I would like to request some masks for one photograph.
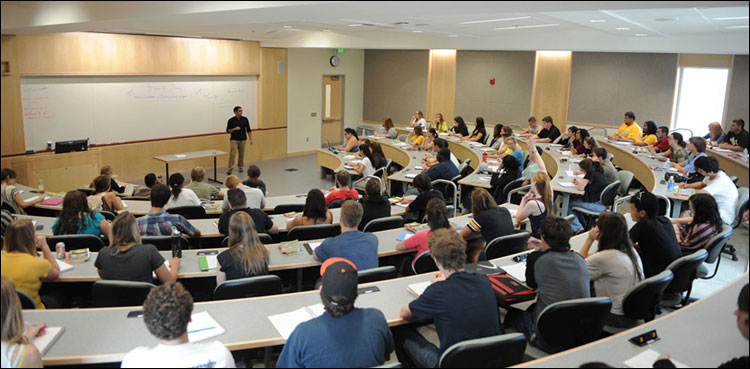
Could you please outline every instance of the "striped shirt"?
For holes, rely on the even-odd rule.
[[[8,210],[2,209],[2,223],[1,225],[2,229],[0,229],[0,235],[2,235],[2,240],[4,243],[4,237],[5,231],[7,227],[14,219],[12,215]]]
[[[697,250],[705,248],[706,244],[711,238],[717,234],[715,227],[709,223],[699,223],[688,226],[680,231],[681,238],[680,245],[683,256],[694,252]]]
[[[163,210],[156,213],[150,213],[143,217],[137,218],[137,222],[141,236],[167,236],[171,235],[171,229],[173,225],[181,232],[190,235],[195,235],[195,228],[189,223],[187,219],[180,215],[167,213],[167,212]]]

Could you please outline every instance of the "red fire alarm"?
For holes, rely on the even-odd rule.
[[[489,81],[490,83],[490,85],[495,85],[495,78],[493,77],[491,77]]]

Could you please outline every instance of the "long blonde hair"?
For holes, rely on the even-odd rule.
[[[140,244],[141,242],[140,234],[135,217],[130,212],[125,212],[119,214],[113,221],[111,225],[109,237],[110,242],[109,247],[121,246],[133,243]]]
[[[27,343],[24,334],[24,323],[21,310],[21,303],[16,291],[14,281],[2,275],[1,282],[1,292],[2,324],[2,330],[1,335],[2,341],[11,344],[16,344]]]
[[[230,218],[229,227],[229,249],[232,256],[240,260],[245,274],[253,274],[258,275],[268,273],[268,263],[270,258],[270,254],[267,248],[261,242],[256,231],[254,222],[250,215],[245,212],[238,212]]]
[[[723,129],[720,123],[716,122],[713,122],[709,124],[710,139],[715,141],[716,140],[724,133]]]
[[[19,252],[28,254],[36,257],[37,255],[36,251],[35,230],[32,221],[28,219],[18,219],[9,224],[6,229],[4,244],[4,252]]]
[[[540,171],[532,176],[532,180],[535,184],[537,191],[541,196],[545,206],[548,215],[554,215],[553,213],[555,209],[552,205],[553,198],[553,194],[550,183],[551,181],[550,177],[545,173]]]

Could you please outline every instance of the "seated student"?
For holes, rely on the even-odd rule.
[[[578,127],[574,126],[569,126],[567,130],[555,139],[551,144],[556,144],[563,145],[563,149],[564,148],[568,149],[577,147],[581,143],[578,139],[577,135]]]
[[[641,136],[641,129],[635,121],[635,114],[632,112],[626,112],[624,115],[624,123],[619,126],[615,134],[607,136],[608,139],[613,140],[620,141],[624,141],[627,139],[634,140]]]
[[[328,194],[325,198],[326,202],[326,206],[330,206],[331,202],[336,200],[355,199],[355,200],[359,198],[359,192],[355,189],[350,189],[351,181],[351,176],[346,170],[342,170],[336,173],[336,186],[330,188]]]
[[[421,147],[421,150],[427,151],[431,149],[433,146],[434,140],[438,138],[438,134],[436,129],[435,128],[431,128],[424,132],[424,138],[423,143]]]
[[[656,136],[658,141],[652,145],[648,147],[650,150],[654,149],[659,152],[663,152],[667,151],[670,147],[669,140],[669,128],[666,126],[659,126],[656,132]]]
[[[325,312],[320,316],[302,323],[295,328],[283,348],[277,363],[278,368],[342,367],[374,367],[383,364],[394,348],[393,338],[384,315],[380,310],[373,308],[355,308],[354,304],[357,298],[358,270],[352,262],[343,258],[330,258],[320,268],[321,279],[320,296]]]
[[[169,185],[171,189],[171,195],[167,203],[164,207],[166,209],[184,206],[200,206],[201,202],[200,198],[192,190],[183,188],[184,178],[181,173],[174,173],[169,178]]]
[[[443,194],[439,191],[433,189],[429,176],[424,172],[417,175],[413,180],[412,184],[419,194],[414,200],[409,200],[405,199],[401,200],[401,204],[408,204],[406,208],[404,217],[419,222],[421,222],[424,217],[427,203],[433,198],[437,198],[444,200]]]
[[[703,179],[700,175],[695,176],[696,171],[694,165],[696,160],[701,157],[706,157],[706,143],[705,139],[695,136],[697,137],[691,137],[686,146],[690,155],[682,164],[670,163],[681,175],[689,177],[695,177],[695,179],[689,181],[690,183],[700,181]]]
[[[718,122],[713,122],[709,124],[709,133],[703,136],[703,138],[711,142],[712,145],[716,145],[720,144],[726,140],[726,135],[720,123]]]
[[[94,179],[94,194],[87,196],[87,202],[91,211],[107,211],[115,213],[124,209],[124,205],[121,199],[112,192],[110,192],[110,179],[107,177],[102,175]]]
[[[15,368],[19,367],[32,368],[43,368],[43,363],[41,354],[34,344],[30,342],[35,338],[45,334],[46,324],[42,323],[31,324],[24,333],[25,322],[23,318],[21,302],[18,296],[14,282],[10,279],[3,276],[1,278],[0,297],[2,309],[2,345],[0,349],[0,356],[2,359],[2,368]]]
[[[541,224],[548,214],[554,210],[552,205],[553,201],[553,193],[550,184],[551,180],[547,174],[542,172],[538,172],[532,176],[530,191],[522,198],[517,210],[516,219],[516,224],[519,224],[528,219],[531,226],[531,236],[539,238],[538,232]]]
[[[413,133],[407,141],[410,144],[417,147],[421,147],[423,143],[424,139],[423,131],[421,126],[415,126],[412,133]]]
[[[750,285],[745,284],[738,296],[737,304],[738,308],[734,313],[736,317],[737,327],[741,335],[747,340],[750,336]],[[750,365],[750,359],[747,355],[741,357],[732,359],[718,366],[720,368],[748,368]],[[654,368],[673,368],[677,367],[671,361],[669,355],[661,355],[653,365]]]
[[[587,239],[579,252],[586,260],[590,279],[593,283],[595,295],[599,297],[609,297],[612,301],[612,308],[606,319],[606,324],[614,327],[627,328],[637,325],[637,321],[626,317],[622,307],[623,299],[630,289],[644,278],[642,262],[638,254],[634,249],[627,232],[628,225],[622,214],[610,212],[603,212],[597,220],[597,224],[588,234]],[[594,241],[598,241],[597,252],[589,251]]]
[[[248,179],[242,182],[246,186],[259,189],[263,192],[264,196],[268,196],[266,185],[260,178],[261,172],[259,167],[255,165],[249,165],[247,173]]]
[[[504,207],[499,207],[487,190],[480,188],[475,188],[470,195],[471,203],[472,217],[460,233],[463,239],[467,241],[467,260],[470,262],[476,262],[485,245],[498,237],[514,234],[513,221],[508,209]]]
[[[440,271],[429,287],[415,300],[401,308],[400,317],[409,322],[417,321],[421,322],[433,320],[440,343],[439,348],[427,340],[414,328],[408,325],[394,328],[394,338],[396,342],[396,353],[399,360],[405,367],[436,368],[442,353],[454,344],[471,339],[493,336],[500,333],[496,299],[488,279],[484,276],[465,272],[464,267],[465,243],[457,233],[448,229],[438,229],[428,239],[431,255]]]
[[[678,218],[671,219],[674,226],[677,238],[683,255],[687,255],[705,247],[707,243],[712,237],[721,232],[723,224],[715,198],[709,194],[705,193],[695,193],[688,199],[689,207],[692,217]]]
[[[333,147],[346,152],[350,152],[354,153],[359,151],[358,143],[359,139],[357,134],[355,130],[348,127],[344,129],[345,143],[344,145],[339,145]]]
[[[682,256],[681,251],[670,220],[663,216],[658,216],[659,200],[651,192],[638,192],[630,198],[630,212],[632,220],[637,223],[629,230],[630,238],[639,252],[644,266],[644,276],[648,278],[662,272],[673,261]]]
[[[587,149],[585,145],[585,140],[590,137],[588,130],[582,128],[577,130],[575,134],[575,138],[574,143],[570,145],[569,150],[570,148],[572,154],[576,155],[587,154]],[[588,153],[590,155],[590,148]]]
[[[522,149],[518,145],[515,137],[509,136],[504,138],[505,145],[509,149],[507,150],[513,152],[509,155],[511,155],[518,161],[519,165],[519,171],[523,171],[524,167],[523,164],[524,158]]]
[[[630,141],[636,146],[649,146],[654,144],[658,142],[657,131],[657,127],[654,122],[649,120],[644,123],[643,126],[642,134],[638,137],[634,139],[630,139],[626,138],[625,141]]]
[[[375,132],[374,136],[379,137],[387,137],[392,139],[396,139],[398,137],[398,133],[396,129],[390,116],[387,116],[384,118],[383,125]]]
[[[558,128],[554,125],[553,120],[550,116],[547,116],[542,119],[543,123],[543,129],[534,137],[538,140],[536,141],[542,143],[546,143],[553,142],[561,134]]]
[[[170,198],[170,192],[168,186],[161,184],[156,184],[152,189],[150,197],[151,208],[148,214],[137,219],[137,224],[140,234],[146,236],[167,236],[171,235],[173,226],[177,228],[180,232],[197,237],[200,237],[200,231],[192,226],[187,219],[181,215],[168,213],[164,210],[164,206]]]
[[[116,180],[117,176],[114,174],[111,166],[107,165],[102,167],[100,171],[100,175],[107,176],[110,181],[110,190],[119,193],[124,193],[126,187],[120,187]]]
[[[574,198],[570,200],[569,209],[576,207],[581,207],[591,211],[602,212],[606,210],[606,206],[600,202],[600,195],[604,188],[609,184],[600,164],[590,159],[584,159],[578,165],[585,174],[583,179],[579,182],[575,177],[572,182],[577,185],[577,189],[584,192],[583,198]],[[574,233],[583,232],[582,219],[583,215],[575,212],[576,216],[571,225]]]
[[[327,207],[325,197],[320,189],[311,189],[307,195],[302,215],[294,218],[287,223],[286,229],[289,230],[297,226],[313,225],[318,224],[332,224],[333,217],[331,212]]]
[[[540,131],[540,127],[537,122],[536,117],[532,116],[528,118],[528,122],[529,128],[526,129],[520,132],[520,135],[525,137],[528,136],[532,136],[536,135]]]
[[[530,184],[533,175],[538,172],[547,173],[546,166],[542,158],[543,151],[542,147],[536,146],[536,141],[533,139],[528,139],[528,144],[529,150],[528,161],[522,173],[522,178],[525,179],[523,183],[524,186]]]
[[[477,142],[482,143],[486,142],[487,135],[484,121],[483,117],[476,117],[475,122],[475,128],[470,136],[463,138],[473,142]]]
[[[499,162],[498,170],[491,175],[490,185],[492,186],[491,190],[494,195],[495,201],[499,204],[504,204],[506,201],[506,196],[504,193],[504,189],[506,185],[520,177],[520,162],[513,156],[505,156]]]
[[[14,218],[11,212],[3,208],[1,211],[2,216],[0,226],[0,244],[1,246],[4,242],[5,231],[7,227],[14,219]],[[1,196],[0,197],[0,204],[4,203]]]
[[[230,220],[233,215],[239,213],[245,213],[251,216],[254,223],[255,228],[262,232],[270,234],[277,234],[279,230],[278,226],[274,224],[270,216],[260,209],[252,209],[247,207],[246,202],[245,193],[239,189],[233,189],[228,191],[227,196],[232,210],[224,214],[219,218],[218,225],[219,232],[224,235],[228,235],[230,227]]]
[[[262,209],[266,206],[265,196],[261,189],[245,186],[238,177],[234,175],[230,175],[225,180],[225,186],[229,190],[237,188],[242,190],[245,193],[247,201],[247,207],[255,209]],[[223,200],[221,208],[223,212],[228,212],[230,209],[229,203],[226,197]]]
[[[144,177],[144,181],[145,185],[141,186],[141,185],[137,186],[134,191],[133,196],[142,197],[149,197],[151,189],[155,184],[162,184],[162,181],[158,179],[154,173],[149,173]]]
[[[358,228],[361,232],[364,228],[372,220],[391,216],[391,204],[387,197],[381,194],[381,186],[378,180],[372,178],[367,181],[365,188],[365,195],[361,200],[361,204],[363,208],[363,216]]]
[[[450,160],[450,150],[447,148],[443,148],[438,151],[436,158],[437,158],[438,164],[431,166],[426,172],[431,181],[441,179],[450,180],[459,174],[457,168]]]
[[[229,231],[228,249],[220,253],[217,257],[217,263],[216,284],[220,284],[226,280],[230,280],[268,274],[268,267],[270,256],[268,248],[260,241],[256,228],[256,224],[251,216],[243,212],[238,212],[231,216],[228,227]],[[241,190],[238,194],[242,195]]]
[[[414,255],[414,259],[421,254],[428,250],[428,239],[437,229],[452,229],[449,219],[448,210],[444,201],[433,197],[428,203],[426,211],[426,219],[430,229],[418,232],[411,237],[403,241],[399,241],[396,246],[396,250],[417,250],[416,254]]]
[[[450,126],[447,121],[444,120],[442,113],[436,113],[436,114],[434,118],[434,127],[438,133],[448,133],[450,129]]]
[[[747,130],[744,129],[745,124],[743,119],[736,119],[731,122],[730,130],[727,134],[724,141],[719,146],[719,148],[740,152],[750,148],[750,135]]]
[[[110,224],[101,213],[93,212],[89,209],[85,194],[80,191],[68,191],[65,196],[62,205],[62,209],[52,226],[53,235],[89,234],[95,236],[108,235],[110,230]]]
[[[535,250],[527,256],[526,277],[526,284],[537,291],[537,301],[524,311],[513,308],[509,309],[505,318],[504,327],[511,327],[522,334],[530,340],[537,330],[536,322],[540,314],[548,306],[554,303],[569,300],[590,297],[589,276],[585,260],[577,253],[571,250],[569,242],[572,232],[569,224],[565,219],[557,217],[547,217],[541,225],[540,232],[541,239],[529,238],[529,247]],[[541,337],[536,336],[535,345],[547,352],[558,351],[545,342]]]
[[[424,130],[430,128],[428,122],[424,119],[424,115],[422,111],[418,110],[413,114],[413,115],[410,120],[410,122],[409,126],[411,127],[415,127],[419,126],[420,127]]]
[[[587,157],[591,157],[593,150],[594,150],[599,147],[598,143],[594,137],[589,136],[583,140],[583,149],[584,149],[580,154],[580,156],[585,158]]]
[[[42,301],[39,292],[43,282],[48,282],[57,280],[60,274],[60,269],[53,253],[51,252],[44,236],[35,235],[35,229],[31,220],[25,219],[14,220],[7,228],[1,260],[0,273],[14,282],[17,289],[27,293],[34,301],[37,309],[45,309],[45,305]],[[38,248],[43,254],[43,259],[36,256]]]
[[[651,155],[662,157],[666,157],[678,164],[683,163],[690,155],[690,151],[686,148],[686,144],[683,140],[683,136],[678,132],[672,132],[668,137],[668,141],[669,147],[661,152],[657,153],[655,148],[650,148]]]
[[[183,187],[183,189],[192,191],[201,200],[210,200],[213,198],[218,198],[222,196],[218,189],[214,186],[205,182],[204,183],[205,173],[205,169],[199,166],[192,169],[191,174],[191,182]]]
[[[488,146],[494,150],[498,150],[502,145],[504,143],[502,134],[503,124],[495,124],[494,129],[492,137]]]
[[[428,154],[423,154],[422,160],[421,164],[423,168],[428,169],[434,165],[438,163],[438,162],[435,156]],[[447,140],[441,138],[437,138],[434,142],[432,150],[436,153],[439,152],[440,149],[445,148],[449,149],[449,145]],[[460,164],[458,160],[452,152],[450,154],[450,161],[458,168]]]
[[[719,168],[719,161],[714,157],[701,157],[696,160],[694,165],[698,173],[703,177],[703,181],[689,184],[683,182],[679,184],[679,188],[691,188],[696,189],[696,193],[707,193],[714,197],[718,205],[721,218],[726,224],[732,224],[735,218],[735,207],[738,196],[738,192],[737,188],[727,174]]]
[[[168,282],[153,288],[149,293],[143,305],[143,321],[150,333],[159,340],[159,344],[154,347],[140,346],[133,349],[125,355],[121,364],[122,368],[147,367],[165,368],[170,367],[201,367],[234,368],[235,364],[232,354],[222,343],[216,340],[208,342],[194,343],[189,342],[187,329],[193,310],[193,298],[180,282]]]
[[[342,257],[352,261],[358,270],[364,270],[378,267],[378,240],[376,236],[370,233],[359,232],[357,228],[362,218],[362,207],[357,201],[349,200],[342,205],[340,218],[341,234],[338,236],[324,240],[313,252],[313,257],[317,260],[324,262],[329,258],[338,257]]]
[[[20,189],[19,191],[15,185],[17,175],[15,171],[9,168],[3,168],[1,172],[2,180],[2,196],[3,202],[8,204],[13,209],[13,213],[18,214],[26,214],[23,209],[38,203],[44,201],[44,196],[40,196],[27,200],[23,200]]]
[[[608,153],[606,149],[602,147],[598,147],[592,151],[592,159],[594,162],[598,162],[601,166],[604,174],[607,179],[608,183],[613,183],[618,180],[618,172],[608,157]]]
[[[99,252],[94,264],[101,279],[145,282],[153,283],[152,271],[157,277],[161,282],[176,281],[179,272],[180,258],[174,257],[169,260],[169,270],[165,264],[165,259],[154,245],[148,244],[142,244],[136,220],[131,213],[127,212],[118,215],[113,222],[109,236],[110,244]]]
[[[462,117],[457,115],[454,119],[453,126],[448,135],[463,138],[469,136],[468,129]]]
[[[387,160],[383,154],[381,145],[376,142],[372,142],[372,143],[360,145],[360,153],[363,157],[360,164],[352,164],[355,171],[363,176],[370,176],[374,175],[377,169],[385,167],[387,163]]]

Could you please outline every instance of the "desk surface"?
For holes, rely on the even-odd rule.
[[[185,160],[188,160],[206,157],[214,157],[220,155],[225,155],[228,153],[218,150],[202,150],[204,151],[199,151],[176,154],[154,156],[153,159],[164,162],[173,162]]]

